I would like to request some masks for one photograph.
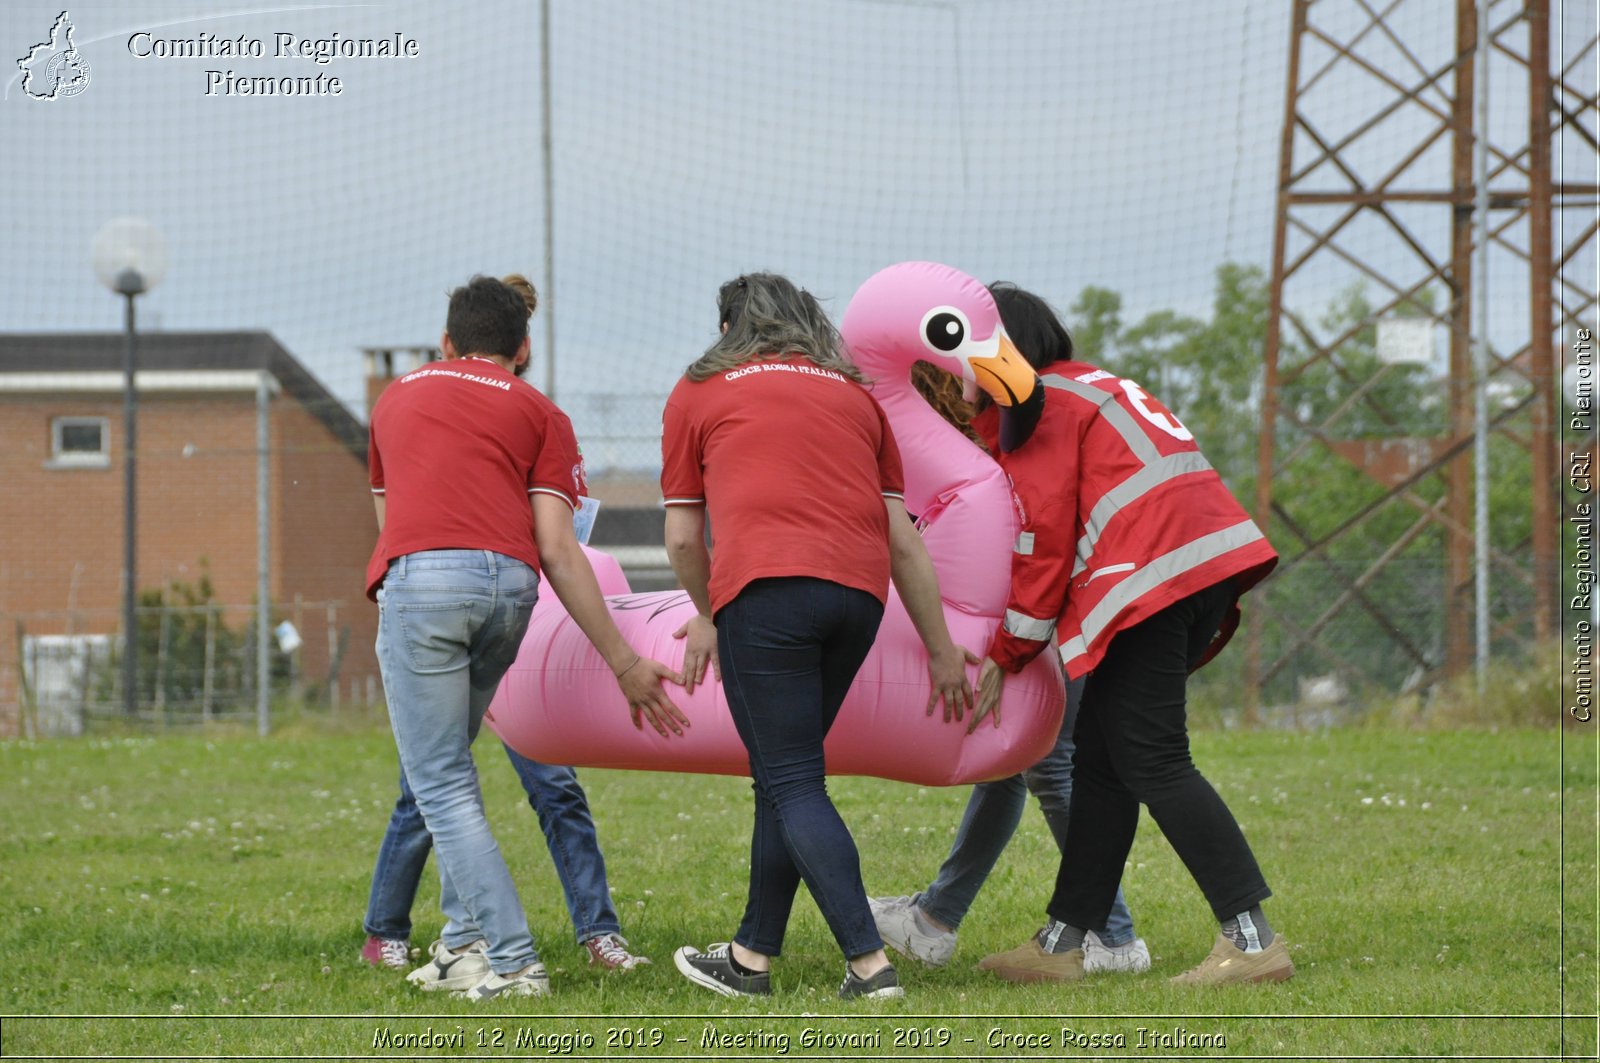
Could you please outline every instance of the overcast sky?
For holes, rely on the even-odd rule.
[[[1133,312],[1164,306],[1203,311],[1220,261],[1268,262],[1288,45],[1289,0],[1218,0],[1198,5],[1037,0],[552,0],[558,399],[596,431],[594,394],[617,394],[612,416],[655,423],[661,396],[712,335],[716,285],[744,269],[777,269],[826,298],[837,315],[862,279],[896,260],[933,257],[985,279],[1013,279],[1065,305],[1087,283],[1123,291]],[[0,42],[6,54],[0,220],[8,251],[0,267],[0,330],[118,329],[120,306],[93,278],[87,248],[102,222],[127,213],[150,219],[169,240],[168,276],[140,305],[146,320],[168,329],[267,328],[352,406],[361,400],[361,346],[435,341],[448,289],[476,272],[525,271],[544,288],[538,4],[527,0],[282,5],[191,0],[74,3],[68,8],[91,81],[78,95],[46,101],[26,98],[14,62],[47,37],[61,3],[8,0],[0,9]],[[311,60],[274,57],[277,36],[414,39],[417,57]],[[267,98],[208,93],[210,69],[243,77],[339,77],[340,95]],[[261,40],[265,57],[138,57],[154,41],[194,41],[201,35]],[[543,380],[544,334],[535,322],[535,381]]]

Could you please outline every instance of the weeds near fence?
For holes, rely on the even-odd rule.
[[[1491,662],[1481,687],[1475,671],[1441,679],[1419,689],[1400,691],[1345,680],[1335,674],[1299,680],[1294,700],[1259,707],[1255,721],[1249,720],[1246,699],[1237,683],[1237,672],[1209,668],[1197,674],[1190,684],[1189,715],[1192,729],[1216,731],[1263,729],[1305,731],[1347,726],[1416,731],[1438,731],[1462,729],[1554,728],[1565,718],[1563,707],[1572,697],[1575,678],[1559,666],[1559,644],[1547,643],[1512,657],[1502,657]]]
[[[1386,696],[1374,696],[1353,721],[1369,727],[1432,731],[1465,729],[1554,728],[1565,718],[1563,708],[1565,688],[1571,684],[1558,665],[1557,645],[1537,646],[1518,658],[1492,661],[1481,683],[1475,671],[1442,680],[1425,691]]]

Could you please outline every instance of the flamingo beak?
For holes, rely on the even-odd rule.
[[[1044,390],[1037,373],[1002,331],[994,357],[972,357],[968,359],[978,386],[988,393],[1000,408],[999,427],[999,443],[1002,453],[1009,453],[1021,447],[1031,436],[1041,417],[1045,402]]]
[[[997,353],[991,357],[972,357],[968,359],[977,385],[985,391],[1000,407],[1015,407],[1023,405],[1040,387],[1038,375],[1003,332],[999,337]]]

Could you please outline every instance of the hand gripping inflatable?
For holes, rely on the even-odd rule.
[[[910,382],[911,366],[926,359],[971,382],[1004,337],[994,305],[984,286],[955,270],[932,263],[903,263],[875,274],[857,292],[841,321],[841,331],[892,425],[905,467],[907,508],[916,515],[938,575],[948,624],[954,641],[982,654],[1006,610],[1011,552],[1019,528],[1008,482],[998,465],[929,407]],[[1046,651],[1005,683],[999,729],[987,722],[969,737],[964,726],[923,714],[929,690],[926,654],[903,605],[892,588],[878,636],[849,693],[825,746],[829,773],[868,775],[927,785],[949,785],[1011,775],[1037,762],[1054,744],[1065,703],[1057,655]],[[732,723],[720,685],[709,681],[690,695],[669,685],[669,693],[692,722],[682,739],[633,728],[626,703],[608,668],[549,590],[539,599],[517,660],[504,678],[487,717],[492,730],[521,754],[544,762],[582,766],[747,775],[748,757]],[[672,635],[695,611],[683,591],[631,594],[614,558],[586,548],[615,622],[636,650],[679,667],[684,647]]]

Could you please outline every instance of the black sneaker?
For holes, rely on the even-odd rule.
[[[847,976],[839,991],[839,996],[844,999],[863,998],[883,999],[904,997],[904,990],[899,984],[896,970],[892,964],[887,965],[869,978],[863,979],[857,976],[847,965]]]
[[[687,979],[722,995],[730,997],[771,995],[770,975],[767,971],[749,975],[739,973],[733,968],[730,943],[712,944],[705,953],[691,946],[685,946],[674,952],[674,961],[677,968]]]

